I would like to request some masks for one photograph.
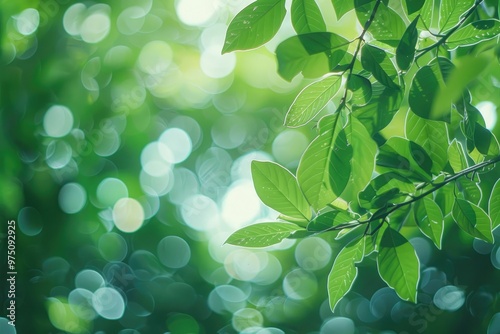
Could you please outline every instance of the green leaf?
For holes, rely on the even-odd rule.
[[[494,38],[500,34],[500,21],[496,19],[487,19],[473,22],[459,29],[453,33],[447,41],[447,45],[453,49],[465,46],[474,45],[480,42]]]
[[[290,37],[278,45],[276,52],[278,63],[278,73],[285,79],[290,81],[297,75],[302,72],[303,76],[307,78],[314,78],[326,74],[336,67],[343,58],[346,53],[349,43],[346,39],[333,33],[327,32],[313,32]]]
[[[445,217],[451,215],[452,210],[455,200],[455,184],[449,183],[436,191],[435,201],[441,209]]]
[[[415,54],[415,49],[418,38],[417,24],[419,19],[418,15],[407,28],[400,41],[397,47],[396,52],[396,61],[399,68],[404,71],[408,70],[411,66],[414,60]]]
[[[331,166],[339,160],[342,161],[342,157],[332,159],[332,154],[337,147],[336,155],[342,152],[348,152],[347,147],[340,147],[346,145],[345,136],[338,142],[337,138],[346,123],[341,112],[327,116],[320,120],[319,124],[320,134],[313,140],[304,153],[299,163],[297,171],[297,178],[300,186],[305,196],[314,209],[318,210],[330,203],[338,197],[343,189],[333,189],[332,184],[346,184],[350,174],[348,170],[342,170],[343,166]],[[329,172],[336,167],[340,169],[340,175],[336,175]],[[344,158],[348,157],[344,154]]]
[[[415,187],[413,183],[406,178],[393,172],[382,174],[375,177],[363,191],[359,193],[359,201],[361,206],[368,209],[378,209],[386,206],[388,202],[395,203],[400,203],[406,198],[407,194],[414,193],[415,191]]]
[[[432,167],[431,172],[437,174],[441,172],[447,163],[447,149],[449,145],[448,130],[446,123],[439,121],[435,121],[424,119],[409,111],[407,115],[405,127],[406,137],[410,140],[420,145],[428,154],[432,160]]]
[[[410,15],[420,10],[424,4],[425,2],[425,0],[405,0],[406,5],[407,9],[408,15]]]
[[[440,6],[440,20],[439,18],[440,33],[445,32],[455,26],[459,22],[461,18],[467,11],[470,8],[474,5],[474,0],[442,0]]]
[[[358,194],[371,180],[375,167],[375,163],[377,152],[377,146],[375,142],[371,137],[364,125],[357,118],[350,115],[348,124],[344,130],[347,135],[347,139],[352,149],[352,158],[350,164],[351,174],[349,178],[348,185],[342,193],[341,196],[344,200],[351,203],[358,200]]]
[[[352,96],[350,100],[351,104],[359,106],[366,105],[370,100],[372,96],[372,85],[368,79],[360,75],[352,74],[347,84],[347,88],[352,92]]]
[[[492,156],[492,157],[500,155],[500,147],[498,142],[496,138],[491,131],[482,126],[478,123],[475,123],[474,140],[475,146],[479,152],[487,156]]]
[[[399,137],[391,137],[380,149],[377,159],[377,164],[382,172],[390,172],[392,171],[410,179],[427,182],[431,181],[432,160],[423,148],[419,145],[406,139]]]
[[[258,47],[269,41],[278,31],[284,19],[286,13],[285,4],[285,0],[257,0],[240,11],[232,21],[228,27],[223,48],[222,53],[226,53],[236,50],[246,50]]]
[[[356,239],[351,242],[342,249],[335,260],[330,273],[329,272],[327,287],[330,307],[333,312],[337,304],[351,289],[358,272],[358,268],[354,265],[363,259],[364,247],[364,238]]]
[[[335,140],[334,146],[330,156],[330,162],[328,167],[329,179],[333,193],[340,195],[346,187],[349,181],[351,174],[351,161],[353,157],[353,147],[347,137],[346,130],[345,128],[340,131]]]
[[[456,196],[478,205],[481,201],[482,197],[482,192],[480,187],[478,183],[474,181],[467,178],[461,178],[455,181],[456,188]]]
[[[354,1],[350,0],[332,0],[332,3],[336,14],[337,20],[339,20],[348,12],[354,8]]]
[[[308,231],[323,231],[334,226],[351,222],[355,221],[347,212],[335,210],[334,211],[330,211],[322,214],[313,219],[308,225],[307,228]]]
[[[287,223],[270,222],[268,223],[258,223],[243,228],[235,232],[227,239],[225,243],[235,245],[247,247],[264,247],[276,244],[286,238],[292,233],[296,231],[302,230],[302,228],[295,224]]]
[[[421,200],[417,201],[414,208],[414,212],[415,220],[422,233],[431,239],[439,250],[442,246],[442,238],[444,230],[444,219],[443,214],[439,206],[429,197],[425,197]]]
[[[320,10],[318,6],[314,0],[292,0],[291,13],[292,24],[295,30],[298,34],[323,31],[326,31],[326,25],[324,21]]]
[[[446,58],[438,57],[429,64],[420,68],[413,79],[409,92],[408,102],[411,109],[415,114],[425,119],[438,120],[444,120],[449,121],[451,109],[451,103],[445,109],[433,111],[433,104],[438,92],[445,84],[446,79],[453,68],[453,64]]]
[[[499,226],[500,224],[500,180],[497,180],[492,189],[491,195],[489,199],[488,207],[489,215],[492,221],[492,230]]]
[[[365,43],[361,50],[361,62],[364,69],[372,73],[375,78],[382,84],[390,88],[397,89],[400,87],[393,81],[397,76],[397,72],[393,65],[391,61],[384,50],[378,48]]]
[[[435,3],[434,5],[435,0],[425,0],[425,2],[422,7],[420,11],[420,16],[423,27],[427,30],[429,30],[432,26],[434,13]],[[408,0],[411,1],[413,0]]]
[[[253,180],[255,189],[258,195],[264,204],[287,216],[294,218],[303,219],[306,223],[311,217],[311,211],[309,206],[297,183],[296,178],[285,168],[273,162],[252,161],[251,167]]]
[[[298,127],[306,124],[318,114],[323,109],[339,90],[342,84],[342,76],[332,75],[324,78],[305,87],[298,95],[294,101],[285,117],[285,125],[289,127]]]
[[[415,251],[412,245],[397,231],[390,227],[385,230],[380,242],[380,246],[379,255],[377,259],[378,270],[381,277],[398,295],[402,299],[416,303],[417,293],[417,287],[420,275],[419,269],[420,265]]]
[[[456,199],[452,212],[453,217],[460,228],[472,236],[483,240],[487,242],[493,243],[492,224],[489,216],[478,206],[468,201],[461,199]]]
[[[467,160],[462,144],[455,139],[453,139],[453,140],[449,147],[448,148],[448,156],[449,162],[454,172],[457,173],[464,169],[468,167],[468,163]]]
[[[394,47],[397,46],[406,29],[406,26],[401,16],[382,2],[377,9],[376,15],[369,28],[368,31],[377,41],[385,43]],[[356,10],[359,14],[359,9],[357,6]]]
[[[353,106],[353,115],[362,122],[372,136],[376,134],[390,123],[396,113],[399,109],[403,99],[403,94],[402,90],[389,88],[377,82],[372,85],[372,97],[370,101],[367,105],[359,107]]]

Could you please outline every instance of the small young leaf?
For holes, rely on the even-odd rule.
[[[346,54],[349,43],[345,38],[330,32],[314,32],[290,37],[278,45],[276,52],[278,63],[278,73],[286,80],[290,81],[301,72],[307,78],[314,78],[325,74],[331,71],[336,67]]]
[[[415,49],[418,38],[417,24],[419,19],[418,15],[407,28],[397,47],[396,52],[396,61],[399,68],[404,71],[408,70],[413,62],[415,55]]]
[[[366,78],[360,75],[352,74],[347,84],[347,88],[352,92],[352,96],[350,101],[352,105],[362,106],[367,104],[370,100],[372,96],[372,86],[370,81]]]
[[[298,34],[322,31],[326,31],[326,25],[324,21],[320,10],[318,6],[314,0],[292,0],[291,13],[292,24],[295,30]]]
[[[412,245],[398,232],[389,226],[381,237],[379,255],[377,259],[378,270],[381,277],[391,288],[395,290],[399,297],[404,300],[408,300],[415,303],[417,296],[417,287],[420,275],[420,264],[416,253]]]
[[[270,207],[283,214],[290,217],[304,220],[304,222],[308,222],[311,217],[311,211],[309,206],[297,183],[296,178],[285,168],[277,164],[272,162],[252,161],[251,167],[253,180],[255,189],[262,202]]]
[[[439,24],[441,33],[445,32],[455,26],[459,22],[461,17],[465,14],[467,10],[473,6],[475,0],[442,0],[440,6],[440,15]]]
[[[444,232],[444,220],[442,212],[440,208],[430,197],[425,197],[421,200],[416,202],[414,209],[415,220],[422,233],[431,239],[434,243],[438,249],[441,249],[443,232]]]
[[[429,64],[420,68],[414,77],[409,92],[408,102],[412,111],[419,116],[426,119],[437,120],[444,120],[449,121],[451,106],[451,102],[446,109],[433,111],[433,104],[436,96],[441,87],[444,87],[446,79],[454,66],[448,59],[442,57],[438,57]]]
[[[470,235],[488,242],[493,243],[492,227],[490,217],[478,206],[468,201],[457,198],[453,207],[452,213],[453,217],[460,228]]]
[[[223,48],[222,53],[226,53],[236,50],[246,50],[258,47],[267,42],[276,34],[284,19],[286,13],[285,4],[285,0],[257,0],[246,7],[236,15],[228,27]]]
[[[397,72],[393,65],[391,61],[384,50],[378,48],[365,43],[361,50],[361,62],[364,69],[372,73],[375,78],[381,83],[390,88],[397,89],[400,87],[393,81],[397,76]]]
[[[328,276],[327,291],[328,289],[329,302],[331,310],[334,311],[337,304],[349,291],[351,289],[358,272],[355,263],[361,262],[363,258],[364,248],[364,238],[360,238],[352,241],[341,250],[336,259]]]
[[[319,121],[320,134],[316,137],[306,149],[299,163],[297,171],[297,178],[300,186],[305,196],[314,209],[319,210],[340,196],[340,192],[332,189],[331,184],[331,178],[338,176],[330,174],[330,167],[333,162],[331,158],[334,147],[338,144],[336,140],[339,134],[344,127],[345,123],[341,111],[334,114],[326,116]]]
[[[289,127],[298,127],[306,124],[322,110],[340,89],[342,82],[342,76],[332,75],[324,78],[305,87],[298,95],[295,99],[285,117],[285,125]]]
[[[448,129],[446,123],[439,121],[435,121],[424,119],[409,111],[407,115],[405,126],[406,137],[410,140],[420,145],[429,155],[433,162],[431,171],[435,174],[439,174],[447,163],[447,149],[449,144],[448,133]]]
[[[335,211],[330,211],[322,214],[313,219],[308,225],[307,228],[308,231],[323,231],[334,226],[351,222],[355,221],[347,212],[341,211],[333,210]]]
[[[476,44],[480,42],[494,38],[500,33],[500,21],[495,19],[489,19],[473,22],[459,29],[452,34],[448,40],[447,44],[450,48],[454,49],[458,47],[462,47]]]
[[[489,214],[492,221],[492,230],[499,226],[500,224],[500,180],[498,180],[495,184],[492,189],[491,195],[489,199],[488,208]]]
[[[350,0],[332,0],[332,3],[336,14],[337,20],[339,20],[348,12],[354,8],[354,2]]]
[[[468,167],[468,164],[462,144],[455,139],[453,139],[453,140],[449,147],[448,148],[448,156],[449,162],[454,172],[457,173],[464,169]]]
[[[247,226],[235,232],[229,237],[225,243],[235,245],[247,247],[264,247],[276,244],[288,237],[292,233],[303,229],[297,225],[289,223],[269,222],[271,223],[259,223]]]

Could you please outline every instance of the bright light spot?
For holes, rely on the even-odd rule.
[[[163,165],[157,165],[162,167],[161,171],[167,171],[160,174],[162,175],[155,176],[150,174],[145,171],[147,170],[141,170],[139,178],[141,186],[145,193],[151,196],[156,196],[156,197],[165,195],[170,192],[173,186],[174,182],[174,178],[172,170],[169,168],[167,168]],[[148,170],[153,167],[149,164]],[[161,170],[159,166],[157,170]]]
[[[191,170],[184,168],[177,168],[173,170],[174,178],[174,183],[171,191],[169,195],[170,201],[175,204],[180,204],[189,197],[198,193],[199,185],[197,177]]]
[[[130,233],[135,231],[139,229],[142,225],[144,218],[144,211],[142,207],[138,201],[134,199],[130,198],[122,198],[116,202],[113,208],[113,219],[116,226],[121,231]]]
[[[326,321],[321,327],[320,334],[340,333],[345,334],[355,334],[356,330],[354,322],[350,319],[345,317],[335,317]]]
[[[142,49],[139,56],[138,61],[138,66],[140,70],[147,74],[153,75],[157,75],[162,73],[166,71],[170,65],[172,61],[173,56],[173,52],[170,46],[166,42],[162,41],[153,41],[146,44]],[[160,78],[151,77],[149,80],[155,80],[155,82],[146,82],[148,87],[151,86],[155,86]]]
[[[443,287],[438,290],[434,296],[433,301],[435,305],[439,308],[443,310],[451,311],[455,311],[459,309],[463,305],[465,301],[465,292],[459,288],[453,285],[449,285]]]
[[[183,239],[177,236],[167,236],[160,241],[158,245],[157,250],[158,257],[161,263],[167,267],[176,269],[181,268],[188,264],[191,257],[191,251],[188,243]]]
[[[117,21],[117,25],[118,29],[122,34],[127,35],[132,35],[138,32],[142,27],[145,21],[145,15],[147,14],[145,10],[141,7],[133,6],[134,7],[129,7],[122,11],[118,17]]]
[[[265,263],[263,264],[261,263],[261,259],[266,262],[268,261],[265,255],[259,257],[256,253],[249,250],[240,249],[232,252],[227,256],[224,262],[224,266],[228,274],[234,278],[238,280],[245,281],[249,281],[253,279],[258,273]]]
[[[18,225],[20,230],[25,234],[29,236],[33,236],[37,235],[42,231],[43,227],[42,218],[39,212],[35,208],[31,207],[25,207],[20,210],[18,217]]]
[[[215,78],[222,78],[227,76],[232,73],[236,65],[236,55],[232,53],[221,55],[219,47],[211,47],[202,52],[200,60],[200,66],[202,70],[208,77]]]
[[[211,198],[200,194],[198,194],[188,198],[182,203],[181,212],[182,217],[186,224],[195,230],[202,231],[212,230],[219,222],[219,213],[217,205]]]
[[[124,198],[128,196],[128,191],[127,187],[124,182],[118,179],[114,178],[106,178],[100,182],[97,188],[97,198],[100,203],[104,207],[109,207],[114,205],[119,199]]]
[[[60,190],[58,199],[59,201],[59,205],[64,212],[69,214],[73,214],[78,212],[86,205],[87,195],[85,189],[81,185],[77,183],[67,183]]]
[[[201,141],[202,137],[202,133],[201,128],[197,121],[191,117],[183,116],[177,116],[170,122],[170,126],[184,130],[190,136],[193,147],[196,147]]]
[[[122,236],[118,234],[113,232],[108,233],[104,234],[99,238],[98,244],[98,248],[101,255],[105,260],[110,261],[121,261],[125,258],[127,254],[128,248],[127,244],[125,240]]]
[[[63,141],[53,140],[48,144],[46,151],[46,161],[48,166],[54,169],[60,169],[66,166],[71,161],[72,153],[72,149],[70,145]]]
[[[98,155],[102,157],[107,157],[113,155],[117,151],[120,146],[121,141],[119,136],[117,132],[113,129],[107,131],[102,133],[102,138],[99,142],[94,145],[94,152]]]
[[[101,12],[96,12],[86,17],[81,25],[80,30],[81,37],[85,42],[90,43],[97,43],[103,40],[109,33],[111,24],[109,16],[105,13]]]
[[[70,292],[68,297],[68,301],[71,309],[79,318],[87,320],[92,320],[97,316],[92,306],[92,301],[93,293],[85,289],[77,288]]]
[[[8,323],[12,320],[6,318],[0,317],[0,333],[7,334],[17,334],[16,327]]]
[[[16,21],[16,27],[20,34],[25,35],[25,36],[33,34],[37,29],[39,25],[40,21],[40,17],[39,13],[36,9],[30,8],[26,8],[28,9],[23,10],[20,14],[15,17]]]
[[[295,258],[300,267],[306,270],[318,270],[324,268],[329,262],[331,258],[332,252],[331,248],[328,243],[323,239],[316,237],[311,237],[300,241],[295,250]]]
[[[103,277],[95,270],[86,269],[81,271],[76,275],[75,280],[75,286],[78,288],[85,289],[91,292],[93,292],[100,288],[104,286],[105,282]]]
[[[179,163],[185,160],[191,153],[192,149],[192,145],[191,140],[189,136],[184,130],[177,128],[170,128],[163,132],[159,139],[159,142],[165,144],[172,153],[167,156],[162,157],[168,162],[175,164]]]
[[[73,126],[73,116],[71,112],[67,107],[59,105],[54,105],[48,109],[44,116],[43,123],[44,129],[48,136],[56,138],[62,137],[68,134],[71,130]]]
[[[247,126],[244,120],[239,117],[235,116],[222,116],[216,121],[211,130],[211,134],[214,142],[219,146],[225,149],[232,149],[237,147],[241,145],[244,141],[247,135]]]
[[[493,130],[496,124],[498,116],[497,113],[497,108],[495,104],[489,101],[484,101],[477,104],[476,107],[481,113],[485,121],[486,127],[489,130]]]
[[[123,315],[125,308],[125,303],[123,297],[114,289],[106,287],[97,290],[94,294],[92,300],[93,306],[96,312],[101,316],[106,319],[113,320],[120,319]]]
[[[260,151],[254,151],[239,157],[232,165],[231,170],[231,176],[233,180],[247,179],[250,180],[252,179],[251,168],[251,161],[256,160],[261,160],[268,161],[272,160],[272,156],[267,153]]]
[[[237,311],[233,314],[232,321],[232,325],[235,330],[239,332],[243,332],[247,329],[258,327],[262,327],[264,320],[263,316],[258,310],[249,308],[245,308]]]
[[[272,284],[278,280],[281,276],[282,272],[282,266],[279,260],[274,256],[270,254],[266,253],[258,253],[259,258],[261,255],[266,255],[266,261],[261,260],[261,264],[265,266],[260,269],[257,274],[251,281],[260,285],[268,285]]]
[[[288,297],[292,299],[299,300],[306,299],[312,297],[316,293],[318,286],[317,280],[315,276],[311,273],[302,269],[295,269],[286,275],[283,281],[283,289],[285,293]]]
[[[182,22],[188,25],[195,26],[202,26],[208,23],[213,17],[217,10],[219,0],[178,0],[176,7],[176,11],[179,18]]]
[[[141,152],[141,164],[145,172],[154,177],[159,177],[168,174],[171,170],[171,163],[167,161],[173,160],[173,154],[169,147],[165,144],[160,142],[152,142],[147,145]]]
[[[298,166],[299,160],[309,143],[308,138],[301,132],[297,130],[285,130],[276,137],[272,145],[272,152],[275,157],[279,163],[289,168],[294,168]]]
[[[65,13],[63,19],[63,26],[67,33],[73,36],[76,36],[80,34],[80,27],[84,17],[86,10],[86,6],[81,3],[76,3],[68,8]]]
[[[222,218],[230,226],[237,228],[241,227],[251,222],[258,216],[261,210],[261,202],[255,191],[252,181],[248,180],[243,180],[234,184],[230,188],[226,193],[223,200],[221,209],[222,211]]]
[[[208,299],[208,304],[211,310],[219,314],[222,314],[228,311],[231,313],[233,313],[240,309],[244,308],[246,304],[247,295],[243,291],[237,287],[229,285],[220,285],[210,292]]]

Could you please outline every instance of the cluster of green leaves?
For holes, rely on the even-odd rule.
[[[328,30],[320,7],[313,0],[291,0],[291,21],[297,34],[281,42],[276,49],[279,75],[289,81],[301,73],[306,78],[319,78],[304,88],[293,102],[285,118],[286,127],[299,127],[309,123],[333,100],[337,110],[317,121],[317,134],[303,154],[295,175],[277,163],[257,161],[252,162],[252,173],[256,192],[264,203],[280,213],[279,222],[260,223],[243,228],[230,236],[226,243],[250,247],[262,247],[275,244],[286,238],[299,238],[326,232],[337,233],[336,238],[345,245],[336,257],[328,279],[328,293],[332,310],[351,287],[357,275],[357,264],[370,256],[376,259],[380,276],[402,299],[416,302],[420,265],[414,248],[401,231],[402,226],[417,226],[440,250],[445,224],[454,221],[465,233],[488,242],[493,242],[492,230],[500,224],[500,181],[495,184],[488,201],[481,201],[480,176],[500,160],[500,147],[496,138],[486,127],[480,112],[474,107],[468,85],[500,52],[497,43],[481,43],[499,36],[498,3],[494,13],[486,11],[479,0],[413,0],[399,1],[371,0],[331,1],[338,20],[353,10],[362,29],[357,39],[351,40]],[[241,11],[229,25],[223,52],[255,48],[269,41],[280,28],[286,13],[285,0],[257,0]],[[391,122],[397,112],[406,113],[404,137],[383,135],[379,133]],[[455,58],[456,49],[461,49],[462,57]]]

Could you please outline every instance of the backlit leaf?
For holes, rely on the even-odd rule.
[[[361,50],[361,62],[364,69],[372,73],[375,78],[381,83],[387,87],[395,89],[400,88],[394,81],[395,78],[397,78],[397,72],[388,56],[385,51],[376,47],[372,46],[366,43]]]
[[[320,10],[318,6],[314,0],[292,0],[291,13],[292,24],[295,30],[298,34],[305,33],[322,31],[326,31],[326,25],[324,21]]]
[[[294,232],[303,229],[297,225],[288,223],[269,222],[271,223],[258,223],[243,228],[235,232],[227,239],[225,243],[235,245],[247,247],[264,247],[279,243],[280,242]]]
[[[473,22],[459,29],[453,33],[447,41],[448,46],[453,49],[462,46],[474,45],[480,42],[494,38],[500,34],[500,21],[496,19],[487,19]]]
[[[489,216],[478,206],[466,200],[460,199],[456,199],[452,212],[453,217],[460,228],[470,235],[488,242],[493,243],[492,224]]]
[[[378,270],[381,277],[398,295],[402,299],[416,303],[417,293],[417,287],[420,275],[420,264],[413,246],[397,231],[390,227],[385,230],[381,239],[379,253],[377,260]]]
[[[419,19],[418,15],[409,26],[408,26],[399,43],[396,50],[396,61],[399,68],[404,71],[408,70],[413,62],[415,55],[415,49],[418,38],[417,23]]]
[[[257,0],[246,7],[236,15],[228,27],[222,52],[225,53],[236,50],[245,50],[258,47],[267,42],[274,36],[279,29],[286,14],[285,4],[285,0]]]
[[[441,0],[439,16],[439,20],[440,32],[444,32],[450,29],[456,25],[460,20],[460,19],[467,11],[470,8],[474,5],[474,0]]]
[[[494,229],[500,225],[500,180],[498,180],[495,184],[492,189],[491,195],[489,199],[489,203],[488,208],[490,217],[492,221],[492,229]]]
[[[443,233],[444,231],[444,219],[443,214],[439,206],[429,197],[425,197],[415,203],[414,210],[415,220],[422,233],[431,239],[434,243],[438,249],[441,249]]]
[[[277,164],[272,162],[252,161],[251,167],[253,180],[255,189],[262,202],[277,211],[287,216],[294,218],[303,219],[306,223],[311,217],[311,211],[309,206],[297,183],[296,178],[285,168]]]
[[[322,110],[340,89],[342,82],[342,76],[335,76],[329,76],[307,86],[300,92],[294,101],[285,117],[285,125],[289,127],[298,127],[306,124]]]

